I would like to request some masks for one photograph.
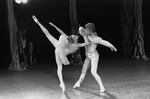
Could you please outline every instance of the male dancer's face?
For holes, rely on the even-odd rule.
[[[87,28],[86,27],[85,32],[87,35],[91,35],[93,33]]]

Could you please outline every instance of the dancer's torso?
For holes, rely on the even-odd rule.
[[[86,45],[85,48],[86,52],[86,56],[91,59],[93,57],[97,55],[98,55],[98,53],[96,49],[98,44],[98,40],[96,39],[100,39],[100,37],[96,37],[88,36],[88,41],[89,39],[90,44]]]
[[[61,35],[59,39],[59,44],[58,42],[57,48],[58,48],[63,51],[63,53],[67,56],[69,54],[73,53],[78,49],[77,44],[73,44],[68,42],[68,41],[65,37]]]
[[[97,47],[97,43],[94,41],[94,37],[88,36],[88,39],[90,44],[86,45],[85,48],[86,52],[90,53],[95,52]]]

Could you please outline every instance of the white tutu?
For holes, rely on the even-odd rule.
[[[71,64],[70,63],[68,60],[66,52],[65,54],[65,49],[68,43],[68,42],[64,36],[62,34],[59,38],[59,40],[56,48],[60,58],[61,62],[65,65]]]

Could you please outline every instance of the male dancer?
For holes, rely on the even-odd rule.
[[[86,27],[84,34],[85,33],[86,36],[87,34],[87,38],[85,38],[89,40],[89,44],[85,46],[86,56],[86,60],[85,58],[84,64],[82,70],[82,72],[79,79],[75,84],[73,87],[74,88],[80,87],[81,82],[83,81],[86,75],[86,73],[90,66],[91,64],[91,73],[94,77],[99,85],[100,89],[100,93],[105,92],[105,89],[103,85],[102,81],[100,77],[97,73],[98,63],[99,59],[99,55],[96,49],[97,45],[100,44],[105,46],[111,48],[112,51],[117,51],[117,50],[112,44],[107,41],[102,39],[102,38],[97,36],[97,34],[95,30],[95,25],[92,23],[88,23],[84,26]]]
[[[62,75],[62,64],[67,65],[70,63],[67,58],[67,55],[72,53],[76,51],[79,47],[83,47],[89,43],[85,41],[85,43],[77,43],[77,39],[79,38],[75,35],[68,36],[60,29],[52,23],[50,22],[49,24],[54,27],[60,32],[61,36],[60,35],[59,40],[55,39],[43,25],[39,22],[37,18],[33,15],[32,17],[33,19],[39,26],[49,40],[51,42],[55,48],[55,55],[57,66],[57,73],[60,83],[60,85],[59,85],[62,89],[63,93],[65,90],[65,86]],[[84,39],[86,37],[85,35]]]

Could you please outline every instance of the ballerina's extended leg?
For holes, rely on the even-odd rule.
[[[49,40],[53,45],[56,49],[56,46],[58,42],[58,40],[54,38],[44,26],[39,22],[37,18],[33,15],[32,17],[35,22],[36,23],[37,23],[43,32]]]
[[[63,53],[64,52],[60,53],[61,51],[62,50],[58,48],[59,41],[52,36],[48,31],[38,20],[35,16],[32,16],[33,20],[37,23],[46,36],[53,45],[55,48],[55,55],[57,66],[57,73],[60,83],[59,87],[60,86],[62,90],[63,93],[65,90],[65,86],[63,81],[62,72],[62,63],[60,57],[61,53],[62,55]]]
[[[61,35],[59,38],[59,40],[55,39],[43,25],[39,22],[37,18],[33,15],[32,17],[33,19],[39,26],[46,36],[53,45],[55,48],[59,49],[59,53],[58,51],[60,59],[63,64],[66,65],[70,64],[70,63],[65,55],[64,49],[66,48],[64,47],[66,43],[66,39],[64,35]]]

